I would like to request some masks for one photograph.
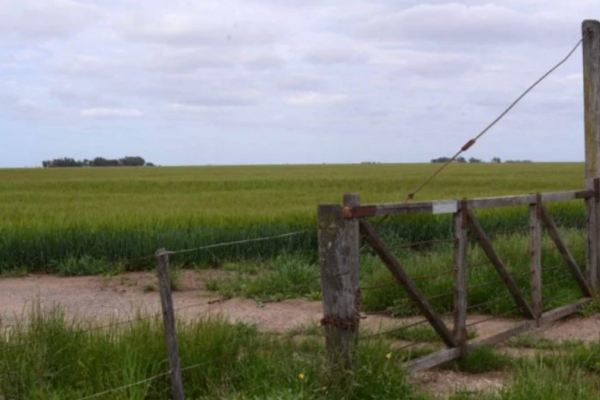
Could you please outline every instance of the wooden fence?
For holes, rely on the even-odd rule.
[[[344,205],[320,205],[319,210],[319,252],[321,267],[325,334],[332,365],[348,367],[352,363],[353,349],[357,345],[360,320],[360,293],[359,270],[361,238],[368,243],[390,272],[394,280],[401,286],[447,347],[443,350],[409,362],[408,369],[414,371],[425,369],[461,357],[472,347],[495,344],[533,328],[545,325],[571,314],[596,295],[599,285],[598,265],[597,210],[600,198],[599,179],[592,179],[586,190],[512,196],[415,203],[360,205],[358,196],[354,194],[344,195]],[[368,218],[372,217],[423,213],[436,215],[453,214],[454,250],[454,300],[453,325],[450,329],[419,289],[400,261],[386,245]],[[521,313],[523,320],[506,330],[484,338],[467,340],[467,261],[469,232],[498,274]],[[530,302],[518,286],[473,211],[480,209],[528,205],[529,210]],[[543,227],[559,252],[570,275],[581,291],[581,300],[543,313],[542,282],[542,231]],[[585,266],[578,265],[547,208],[547,203],[580,200],[585,203]]]

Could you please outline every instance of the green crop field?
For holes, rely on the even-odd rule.
[[[421,182],[436,166],[431,164],[377,165],[248,166],[226,167],[96,168],[54,169],[0,169],[0,270],[55,271],[58,264],[84,258],[90,260],[101,259],[131,269],[147,268],[153,260],[131,260],[153,254],[159,246],[176,250],[223,242],[278,234],[308,228],[306,234],[276,240],[229,247],[208,252],[191,252],[183,259],[183,263],[212,263],[227,260],[256,258],[267,259],[283,252],[300,252],[307,255],[316,254],[315,216],[318,203],[339,202],[346,191],[360,193],[363,203],[403,201],[407,193]],[[500,195],[578,189],[583,186],[583,164],[576,163],[528,164],[453,164],[420,194],[417,200]],[[404,241],[431,239],[448,234],[447,220],[415,217],[392,219],[385,228]],[[519,210],[501,210],[485,214],[484,222],[489,227],[508,227],[527,222]],[[583,208],[578,204],[562,207],[566,218],[580,218]]]

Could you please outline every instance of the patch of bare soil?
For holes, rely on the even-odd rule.
[[[600,340],[600,315],[595,315],[587,318],[579,317],[572,317],[557,321],[548,326],[540,328],[533,334],[538,337],[544,338],[559,342],[566,340],[571,340],[589,342]]]
[[[438,398],[445,399],[457,391],[465,391],[475,393],[497,393],[502,389],[505,379],[505,373],[499,371],[474,375],[450,370],[433,369],[433,370],[418,372],[411,375],[410,379],[412,383]]]

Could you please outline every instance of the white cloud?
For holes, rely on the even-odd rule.
[[[326,105],[339,103],[347,101],[349,98],[349,96],[342,94],[323,94],[316,92],[309,92],[292,96],[288,98],[287,103],[293,105],[307,106],[314,105]]]
[[[137,42],[162,44],[176,46],[232,46],[255,45],[273,42],[277,39],[279,28],[275,24],[268,21],[255,21],[251,18],[233,19],[231,15],[226,15],[231,12],[218,7],[202,7],[196,12],[173,12],[147,16],[149,15],[131,17],[124,21],[120,28],[120,32],[125,39]],[[214,18],[202,8],[209,8],[216,12],[215,8],[222,14],[222,18]]]
[[[87,118],[138,118],[143,116],[145,114],[143,112],[137,109],[127,108],[91,108],[81,110],[81,116]]]
[[[360,36],[369,39],[404,43],[408,44],[421,42],[448,43],[469,45],[478,44],[510,44],[534,41],[543,38],[547,40],[569,40],[570,21],[552,15],[527,13],[501,5],[490,3],[482,5],[471,5],[456,3],[443,3],[441,4],[421,4],[405,9],[380,15],[360,25],[355,32]]]
[[[368,55],[365,53],[353,48],[340,48],[333,47],[329,48],[322,48],[309,51],[305,58],[308,62],[325,65],[332,64],[351,64],[362,63],[368,61]]]
[[[102,11],[97,7],[80,1],[70,0],[3,0],[0,4],[0,33],[6,36],[14,36],[22,39],[46,41],[52,39],[65,38],[83,30],[99,19]]]

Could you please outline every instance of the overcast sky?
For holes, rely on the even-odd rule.
[[[0,167],[38,166],[43,159],[66,156],[81,158],[139,155],[161,165],[388,162],[424,162],[434,157],[451,154],[486,125],[538,77],[567,54],[580,37],[581,20],[600,18],[599,0],[412,1],[408,0],[351,1],[276,0],[0,0]],[[564,161],[583,159],[583,117],[581,49],[465,155],[488,159],[492,157]]]

